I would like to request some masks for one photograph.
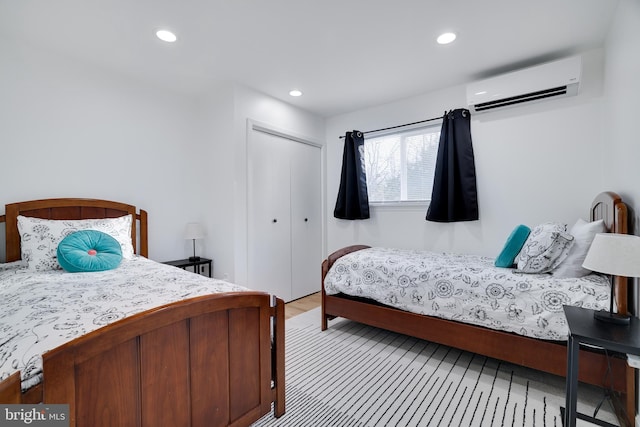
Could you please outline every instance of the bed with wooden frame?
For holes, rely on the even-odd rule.
[[[365,245],[353,245],[333,252],[322,264],[322,330],[326,330],[330,319],[340,317],[449,346],[561,376],[566,376],[567,360],[566,342],[548,341],[439,318],[412,313],[389,307],[372,301],[343,294],[329,295],[325,292],[325,277],[332,266],[341,256],[370,247]],[[634,426],[636,397],[634,369],[628,366],[624,357],[607,357],[602,351],[580,348],[579,380],[586,383],[613,389],[619,398],[613,401],[619,420]],[[594,221],[602,218],[609,232],[628,234],[627,206],[616,193],[604,192],[595,198],[590,209],[590,219]],[[619,312],[624,313],[630,312],[632,306],[628,278],[616,277],[614,281],[616,302]]]
[[[284,368],[284,302],[263,292],[232,292],[196,297],[158,307],[117,321],[43,354],[43,382],[22,393],[20,372],[0,383],[0,403],[45,403],[70,405],[70,426],[246,426],[273,410],[275,417],[285,413]],[[93,199],[49,199],[8,204],[0,222],[6,222],[6,262],[17,261],[21,256],[17,219],[18,215],[49,219],[68,220],[118,217],[129,214],[133,215],[132,242],[137,253],[145,258],[148,254],[147,231],[147,213],[129,204]]]

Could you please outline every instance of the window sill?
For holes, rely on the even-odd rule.
[[[370,208],[375,210],[386,211],[407,211],[412,210],[419,211],[423,211],[427,209],[431,201],[416,201],[414,202],[404,201],[402,202],[374,202],[370,203]]]

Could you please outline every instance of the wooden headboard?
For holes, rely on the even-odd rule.
[[[134,219],[131,232],[134,251],[140,255],[147,257],[148,253],[147,211],[141,210],[138,214],[135,206],[123,203],[96,199],[68,198],[58,198],[54,199],[45,199],[14,203],[5,205],[5,215],[0,216],[0,222],[6,222],[6,262],[16,261],[21,258],[20,239],[17,222],[18,215],[39,218],[57,220],[70,220],[112,218],[132,214]],[[138,230],[139,232],[139,246],[138,243]]]
[[[622,200],[620,196],[612,192],[604,192],[597,195],[592,203],[590,213],[590,220],[593,221],[602,219],[609,233],[628,234],[628,211],[627,206]],[[615,298],[616,305],[619,313],[628,313],[633,314],[633,304],[632,300],[633,294],[630,288],[631,282],[627,277],[614,276]]]

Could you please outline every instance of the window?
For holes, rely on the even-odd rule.
[[[428,202],[431,197],[440,132],[440,125],[417,128],[373,137],[365,139],[364,148],[369,202],[375,204],[411,202]]]

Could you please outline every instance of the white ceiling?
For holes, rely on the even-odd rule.
[[[234,81],[323,116],[330,116],[388,102],[445,87],[464,83],[480,78],[602,46],[618,0],[254,0],[0,0],[0,34],[74,57],[175,90],[188,93],[200,93],[216,81]],[[167,44],[156,39],[154,34],[157,28],[171,29],[180,37],[176,43]],[[455,31],[459,38],[449,46],[436,45],[435,38],[443,31]],[[301,98],[291,98],[287,92],[296,87],[305,92]]]

